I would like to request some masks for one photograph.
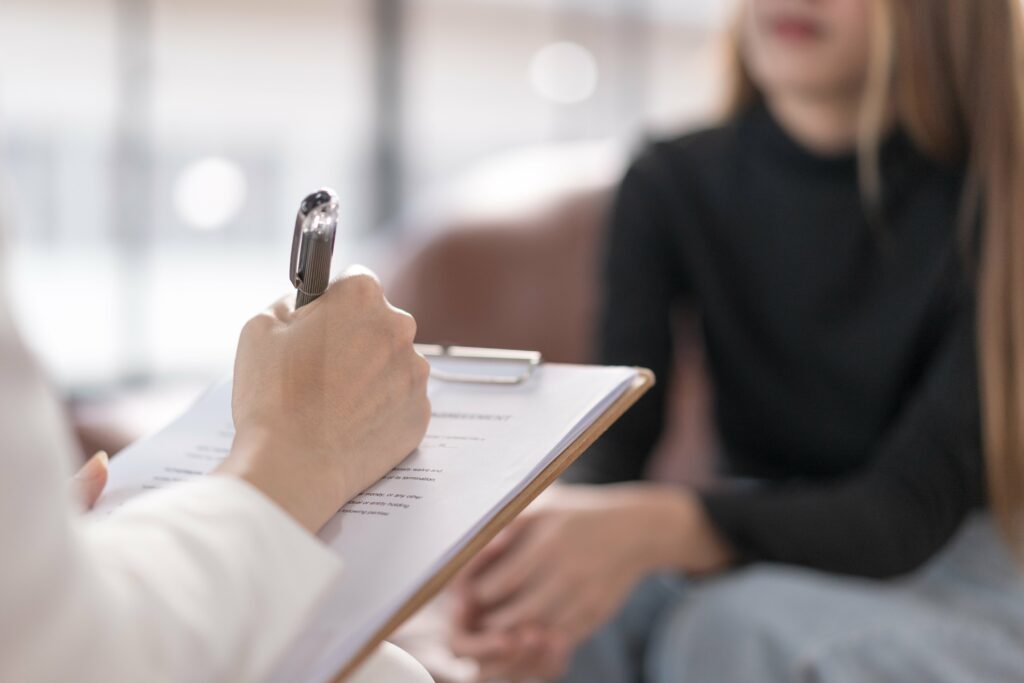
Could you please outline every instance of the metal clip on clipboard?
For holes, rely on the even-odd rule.
[[[421,344],[416,344],[415,349],[430,361],[431,367],[430,375],[434,379],[446,382],[481,384],[516,385],[526,382],[532,375],[534,370],[542,361],[542,353],[535,351],[512,350],[470,347]]]

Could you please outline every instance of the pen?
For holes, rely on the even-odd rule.
[[[323,188],[303,198],[296,216],[290,260],[290,281],[297,290],[295,308],[299,308],[313,301],[323,294],[329,284],[330,270],[338,219],[338,199],[333,190]]]

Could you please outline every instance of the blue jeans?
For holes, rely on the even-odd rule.
[[[844,577],[784,566],[755,565],[713,579],[689,582],[677,577],[654,577],[641,584],[617,617],[578,649],[565,683],[784,683],[855,683],[880,681],[896,683],[977,683],[1024,681],[1024,581],[986,516],[969,520],[947,548],[921,569],[905,578],[882,582]]]

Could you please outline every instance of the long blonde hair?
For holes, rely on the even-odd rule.
[[[980,245],[977,278],[977,323],[982,430],[990,504],[1001,529],[1020,557],[1024,555],[1024,25],[1019,0],[874,0],[870,61],[860,115],[858,151],[862,192],[868,207],[879,203],[881,191],[878,157],[879,143],[892,116],[922,152],[943,163],[960,165],[967,171],[960,212],[964,246]],[[745,110],[762,96],[742,62],[737,34],[730,112]]]

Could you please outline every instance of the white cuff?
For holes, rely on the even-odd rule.
[[[177,630],[190,633],[206,645],[209,670],[230,671],[234,681],[261,678],[290,645],[341,572],[342,560],[262,493],[248,483],[229,475],[210,475],[188,483],[178,484],[131,500],[107,518],[86,523],[86,535],[95,559],[113,574],[135,577],[127,585],[149,584],[136,595],[121,595],[128,603],[145,601],[146,620],[155,631],[163,631],[163,642],[175,642]]]

